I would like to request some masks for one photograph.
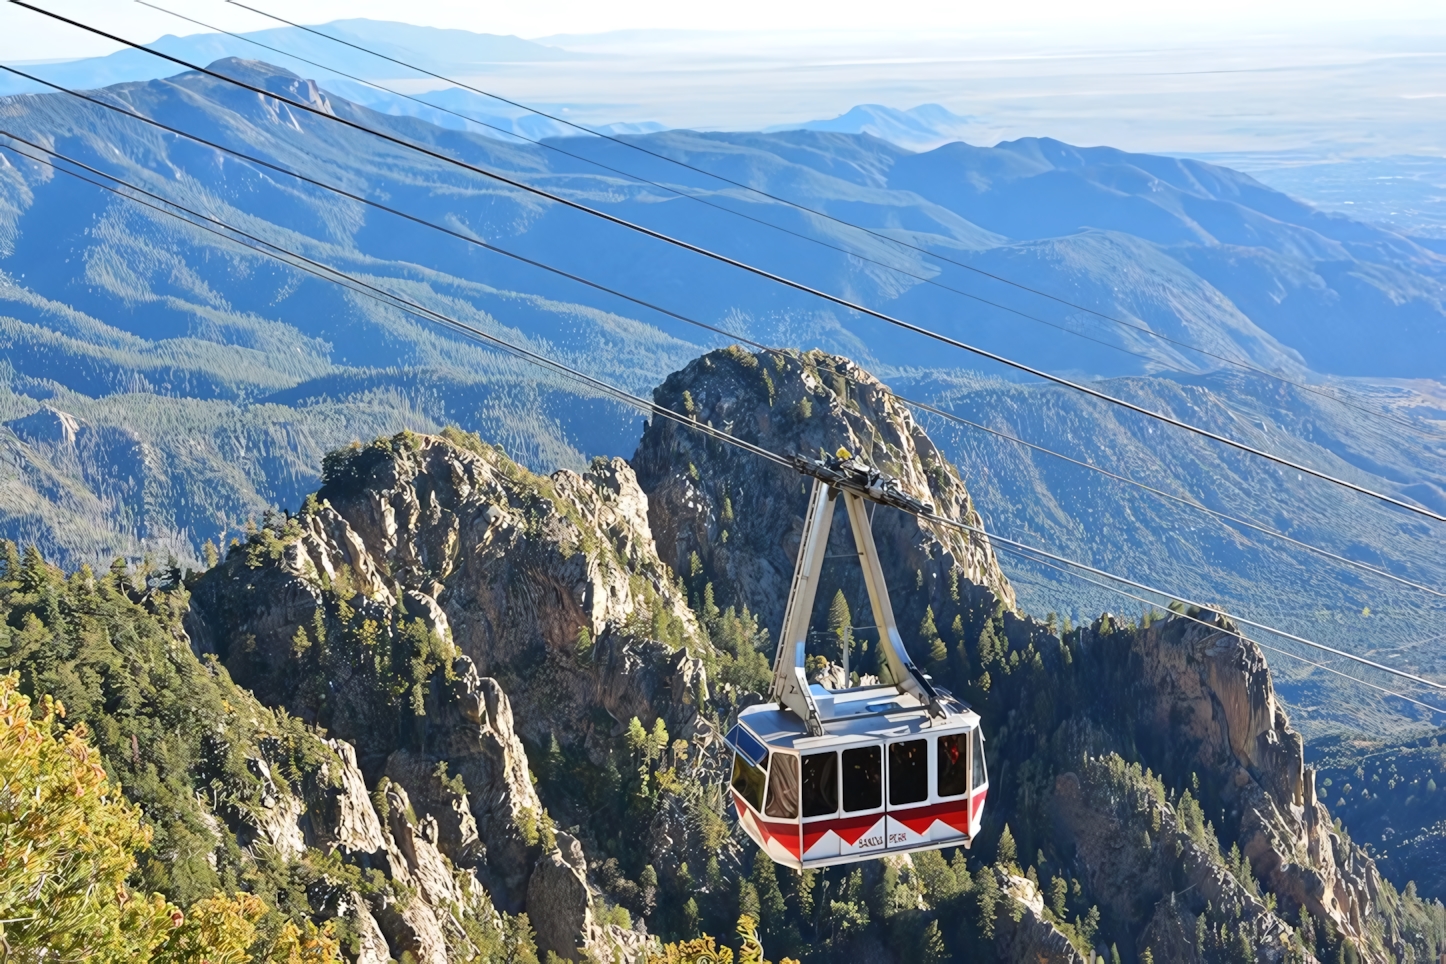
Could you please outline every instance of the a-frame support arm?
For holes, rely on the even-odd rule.
[[[806,677],[806,641],[833,518],[838,490],[815,478],[805,520],[803,533],[775,659],[771,700],[792,711],[804,721],[811,735],[823,735],[822,723]]]
[[[936,692],[928,680],[912,661],[899,633],[885,583],[881,562],[873,536],[865,497],[845,489],[843,495],[871,607],[881,644],[881,652],[891,678],[886,681],[915,696],[930,709],[931,714],[942,716],[944,712]]]

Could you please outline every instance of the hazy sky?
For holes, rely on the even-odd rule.
[[[1029,135],[1156,152],[1281,152],[1446,155],[1446,0],[1213,0],[1208,4],[1152,0],[992,0],[988,3],[926,0],[803,2],[748,0],[711,4],[623,0],[540,0],[507,4],[451,0],[244,0],[306,24],[363,16],[546,39],[575,55],[562,61],[478,64],[471,82],[526,103],[547,105],[587,124],[656,122],[671,127],[746,130],[836,116],[860,103],[904,109],[934,102],[968,119],[946,136],[983,144]],[[0,63],[107,54],[113,46],[8,3],[0,2]],[[202,29],[129,0],[28,0],[142,42]],[[151,0],[157,4],[238,33],[276,24],[222,0]],[[439,85],[380,62],[372,77],[417,92]],[[176,71],[159,61],[153,77]]]
[[[828,0],[730,0],[726,3],[679,3],[674,0],[529,0],[524,3],[480,3],[475,0],[430,0],[408,3],[387,0],[247,0],[257,6],[310,24],[348,17],[366,17],[529,37],[635,29],[745,30],[958,30],[1017,28],[1067,35],[1086,23],[1104,32],[1168,31],[1184,24],[1223,32],[1310,26],[1356,20],[1446,20],[1446,4],[1439,0],[1213,0],[1208,4],[1170,0],[1015,0],[1002,3],[997,0]],[[7,4],[0,6],[0,58],[29,60],[96,55],[113,49],[109,44]],[[165,33],[197,32],[128,0],[32,0],[38,4],[146,41]],[[158,0],[163,5],[240,30],[258,29],[264,22],[219,0]]]

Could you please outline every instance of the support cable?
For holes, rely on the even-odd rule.
[[[1290,640],[1435,689],[1446,691],[1446,684],[1403,671],[1377,662],[1226,611],[1219,607],[1191,601],[1183,597],[1078,561],[1072,560],[1016,540],[1012,540],[966,523],[933,514],[920,514],[919,518],[985,537],[992,543],[1030,552],[1062,564],[1119,582],[1129,586],[1189,605],[1221,613],[1240,623]]]
[[[767,449],[645,399],[542,354],[530,350],[369,283],[343,271],[237,229],[223,221],[185,207],[114,176],[85,168],[125,187],[218,227],[208,227],[162,206],[91,179],[44,158],[35,157],[7,144],[0,147],[16,154],[212,234],[363,295],[436,322],[471,339],[486,342],[527,361],[573,379],[645,412],[660,416],[783,467],[793,468],[793,461]],[[930,513],[919,513],[917,518],[969,532],[1018,554],[1031,553],[1167,598],[1178,599],[1175,595],[1030,545],[988,533],[983,529]],[[1233,620],[1433,688],[1446,690],[1444,685],[1227,612],[1181,599],[1186,604],[1216,612]],[[63,155],[41,148],[46,154],[85,167]],[[1375,688],[1373,684],[1347,674],[1338,674]]]
[[[1210,508],[1196,500],[1173,494],[1132,478],[1112,472],[1100,466],[1064,454],[970,420],[941,408],[902,396],[894,395],[902,402],[912,407],[1051,456],[1074,465],[1093,471],[1113,480],[1135,486],[1160,498],[1168,500],[1207,514],[1230,524],[1242,526],[1284,541],[1337,562],[1393,581],[1414,589],[1445,599],[1446,592],[1409,580],[1364,562],[1340,555],[1324,548],[1294,538],[1281,531]]]
[[[336,37],[314,28],[303,25],[236,0],[226,0],[232,5],[272,20],[397,65],[527,112],[562,124],[589,135],[597,137],[749,192],[761,197],[913,251],[939,260],[1017,289],[1057,303],[1063,306],[1092,315],[1117,325],[1137,331],[1174,345],[1276,380],[1332,400],[1372,416],[1388,421],[1428,437],[1440,439],[1446,436],[1432,432],[1403,418],[1352,401],[1335,390],[1329,391],[1298,381],[1256,365],[1245,359],[1233,358],[1171,337],[1142,324],[1137,324],[1111,314],[1086,306],[955,259],[926,248],[863,226],[793,200],[773,194],[748,184],[650,149],[623,138],[596,130],[579,123],[485,90],[422,67],[379,52],[363,45]],[[1051,323],[1008,307],[999,305],[965,292],[957,291],[963,295],[1044,324]],[[1098,342],[1129,354],[1139,354],[1105,342]],[[1068,328],[1061,328],[1088,340],[1099,341]],[[791,234],[796,233],[777,225],[769,225]],[[655,183],[635,175],[625,174],[648,183]],[[808,240],[834,247],[817,239],[804,237]],[[590,161],[608,170],[616,170],[598,162]],[[147,6],[155,6],[144,0],[135,0]],[[759,220],[734,211],[739,216]],[[324,69],[333,69],[319,64],[313,64]],[[191,19],[178,14],[172,14],[183,19]],[[853,255],[864,260],[872,260],[859,255]],[[168,13],[164,8],[154,7]],[[940,285],[951,291],[955,289]]]
[[[1364,685],[1387,695],[1398,698],[1436,713],[1446,715],[1446,710],[1399,692],[1337,670],[1323,663],[1311,660],[1297,654],[1266,644],[1240,632],[1240,637],[1263,649],[1294,659],[1327,672]],[[1005,548],[1008,552],[1076,579],[1154,607],[1156,602],[1145,597],[1137,595],[1050,563],[1021,550]],[[1225,631],[1219,625],[1185,613],[1171,610],[1177,616],[1217,630]]]
[[[448,227],[304,175],[285,167],[225,146],[85,94],[42,79],[18,69],[0,64],[0,69],[42,84],[87,102],[319,188],[337,195],[420,225],[674,319],[778,356],[785,354],[780,350],[726,329],[709,324],[501,247]],[[972,428],[1012,441],[1225,520],[1262,532],[1350,566],[1437,596],[1446,597],[1446,593],[1296,539],[1276,530],[1210,509],[1202,504],[1160,490],[1146,484],[973,422],[946,410],[902,396],[894,395],[902,403]],[[12,133],[5,134],[37,150],[50,151]],[[98,175],[110,177],[96,169],[87,167]],[[82,162],[65,158],[78,166]]]
[[[537,352],[532,351],[365,281],[355,276],[243,231],[221,220],[197,211],[67,157],[41,148],[37,149],[114,181],[123,186],[217,227],[209,227],[162,207],[5,144],[0,143],[0,148],[47,166],[123,198],[274,259],[319,278],[330,281],[364,296],[442,325],[475,341],[480,341],[579,382],[645,413],[668,418],[782,466],[792,468],[792,461],[765,449],[671,410]],[[0,134],[32,147],[37,146],[0,129]]]
[[[1173,417],[917,325],[734,258],[638,224],[418,144],[231,77],[20,0],[8,0],[12,4],[166,60],[240,88],[432,158],[470,171],[508,186],[545,199],[831,303],[930,338],[1006,366],[1209,439],[1213,441],[1440,522],[1446,522],[1446,516],[1417,505],[1277,455]]]

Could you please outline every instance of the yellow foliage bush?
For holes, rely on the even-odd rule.
[[[265,903],[253,894],[215,895],[195,902],[186,915],[158,894],[142,897],[129,894],[124,883],[152,836],[139,811],[111,784],[83,725],[63,730],[64,706],[46,695],[35,713],[30,699],[19,691],[19,674],[0,676],[0,960],[13,964],[249,964],[260,918],[268,912]],[[342,956],[330,928],[287,922],[266,953],[267,964],[340,964]]]
[[[664,945],[659,953],[651,954],[644,964],[734,964],[733,951],[727,946],[718,947],[714,938],[706,934],[694,940]],[[743,915],[738,920],[737,933],[741,943],[738,964],[768,964],[756,930],[757,924],[751,916]],[[784,958],[779,964],[799,964],[792,959]]]
[[[134,854],[151,841],[140,814],[109,782],[97,755],[87,743],[84,726],[57,732],[64,706],[46,696],[34,714],[29,698],[18,691],[18,674],[0,677],[0,922],[0,938],[8,948],[8,962],[63,962],[144,960],[181,920],[181,915],[162,900],[132,898],[124,884],[135,862]]]

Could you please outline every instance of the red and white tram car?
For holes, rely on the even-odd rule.
[[[896,628],[864,503],[883,503],[927,516],[932,508],[899,492],[897,485],[843,451],[825,462],[795,461],[815,481],[777,656],[771,702],[743,709],[726,739],[735,754],[729,789],[742,827],[774,862],[800,869],[860,861],[888,854],[970,845],[979,828],[988,782],[979,715],[931,682],[911,661]],[[845,501],[884,654],[885,684],[834,690],[805,681],[805,642],[834,509],[839,497]]]

